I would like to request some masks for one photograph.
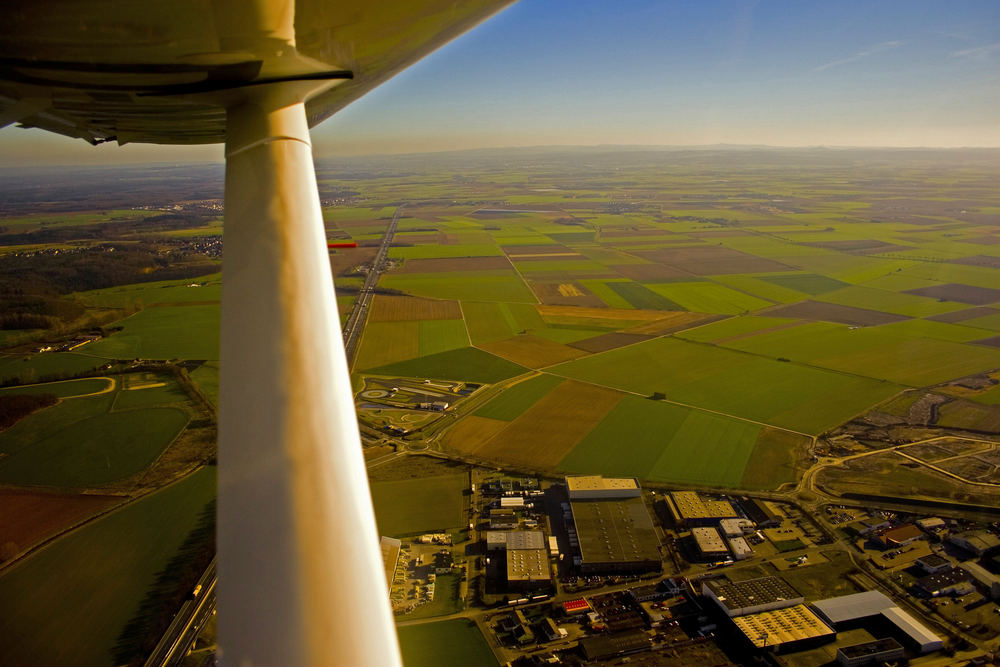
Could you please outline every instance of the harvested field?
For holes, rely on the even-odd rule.
[[[1000,314],[1000,309],[982,306],[935,315],[927,317],[924,319],[947,323],[957,323],[972,319]]]
[[[874,326],[911,319],[905,316],[848,306],[813,301],[809,300],[768,310],[765,314],[772,317],[784,317],[811,320],[817,320],[857,326]]]
[[[546,283],[532,282],[530,286],[539,300],[544,304],[550,305],[588,307],[592,309],[598,309],[607,305],[583,285],[574,282],[570,283],[566,282]]]
[[[384,322],[422,320],[462,319],[462,312],[457,301],[449,300],[439,300],[416,297],[389,295],[375,295],[369,317],[370,322]]]
[[[506,427],[508,422],[490,418],[471,415],[461,420],[447,431],[443,438],[443,444],[463,453],[473,452]]]
[[[347,248],[337,249],[335,253],[330,255],[331,268],[334,276],[346,275],[352,273],[357,266],[370,263],[374,258],[377,251],[377,247],[360,247],[356,248]]]
[[[994,347],[1000,347],[1000,335],[991,337],[975,341],[972,342],[979,345],[984,345]]]
[[[939,285],[909,290],[905,293],[916,295],[981,306],[1000,301],[1000,289],[973,286],[954,283]],[[1000,268],[1000,258],[992,258],[998,260],[998,265],[992,268]]]
[[[796,269],[773,260],[759,257],[721,246],[698,246],[635,252],[637,256],[697,275],[714,275],[795,271]]]
[[[625,395],[618,392],[574,381],[566,381],[554,389],[494,437],[473,451],[475,456],[553,469],[564,456],[612,410]]]
[[[480,348],[495,355],[529,368],[535,369],[567,361],[584,355],[584,352],[556,342],[528,334],[524,334],[503,340],[479,344]]]
[[[670,280],[678,278],[691,278],[693,274],[678,268],[662,264],[652,263],[647,264],[631,264],[610,266],[608,267],[625,277],[640,282],[654,282],[664,280]]]
[[[631,333],[610,333],[570,343],[571,347],[575,347],[590,353],[601,352],[648,340],[655,336]]]
[[[597,308],[589,307],[567,306],[543,304],[535,307],[543,319],[554,318],[569,318],[592,319],[654,321],[663,320],[672,314],[653,310]],[[676,313],[680,315],[696,315],[687,313]]]
[[[996,269],[1000,267],[1000,257],[988,255],[977,255],[948,260],[949,263],[983,267]]]
[[[503,256],[482,256],[480,257],[459,257],[443,258],[409,259],[405,260],[402,267],[393,272],[400,274],[422,274],[442,272],[499,270],[511,268],[510,262]]]
[[[121,497],[107,496],[64,494],[21,491],[0,491],[0,504],[4,509],[0,522],[0,564],[48,538],[99,512],[123,501]]]

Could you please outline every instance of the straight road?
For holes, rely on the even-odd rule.
[[[367,275],[364,284],[359,293],[358,297],[343,329],[345,348],[349,367],[353,366],[353,362],[357,346],[363,330],[371,300],[380,275],[383,269],[389,248],[398,224],[399,219],[405,204],[397,208]]]
[[[192,599],[186,600],[163,636],[145,663],[145,667],[166,667],[180,664],[193,644],[197,636],[215,609],[216,562],[215,557],[198,582],[199,594]]]

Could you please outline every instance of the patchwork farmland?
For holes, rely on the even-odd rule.
[[[485,206],[451,195],[451,204],[411,202],[390,253],[393,265],[383,274],[353,371],[357,375],[485,383],[487,389],[469,407],[455,410],[435,445],[464,456],[555,471],[621,473],[656,481],[744,488],[772,488],[795,479],[815,438],[903,392],[1000,369],[1000,239],[994,193],[963,200],[916,162],[896,177],[902,192],[918,182],[926,199],[903,198],[898,210],[885,204],[895,191],[844,186],[835,180],[857,167],[813,168],[764,184],[754,165],[742,165],[723,182],[711,182],[716,199],[687,202],[691,188],[706,187],[701,163],[686,159],[686,170],[668,161],[629,169],[621,181],[564,166],[557,172],[530,165],[516,184],[473,171],[476,193],[495,192],[503,203]],[[376,227],[342,225],[342,231],[360,239]],[[556,184],[536,192],[528,184],[540,180]]]

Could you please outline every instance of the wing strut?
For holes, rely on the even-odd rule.
[[[338,318],[304,105],[293,83],[256,87],[242,102],[227,109],[225,243],[222,304],[218,564],[220,658],[228,665],[400,665],[400,657],[385,581]]]

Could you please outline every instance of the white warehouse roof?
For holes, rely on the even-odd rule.
[[[885,610],[896,606],[888,597],[877,591],[866,591],[866,592],[830,598],[813,603],[813,607],[825,620],[834,625],[879,614]]]
[[[894,606],[881,612],[881,614],[920,646],[921,652],[925,653],[940,649],[943,645],[943,641],[936,635],[906,612]]]

